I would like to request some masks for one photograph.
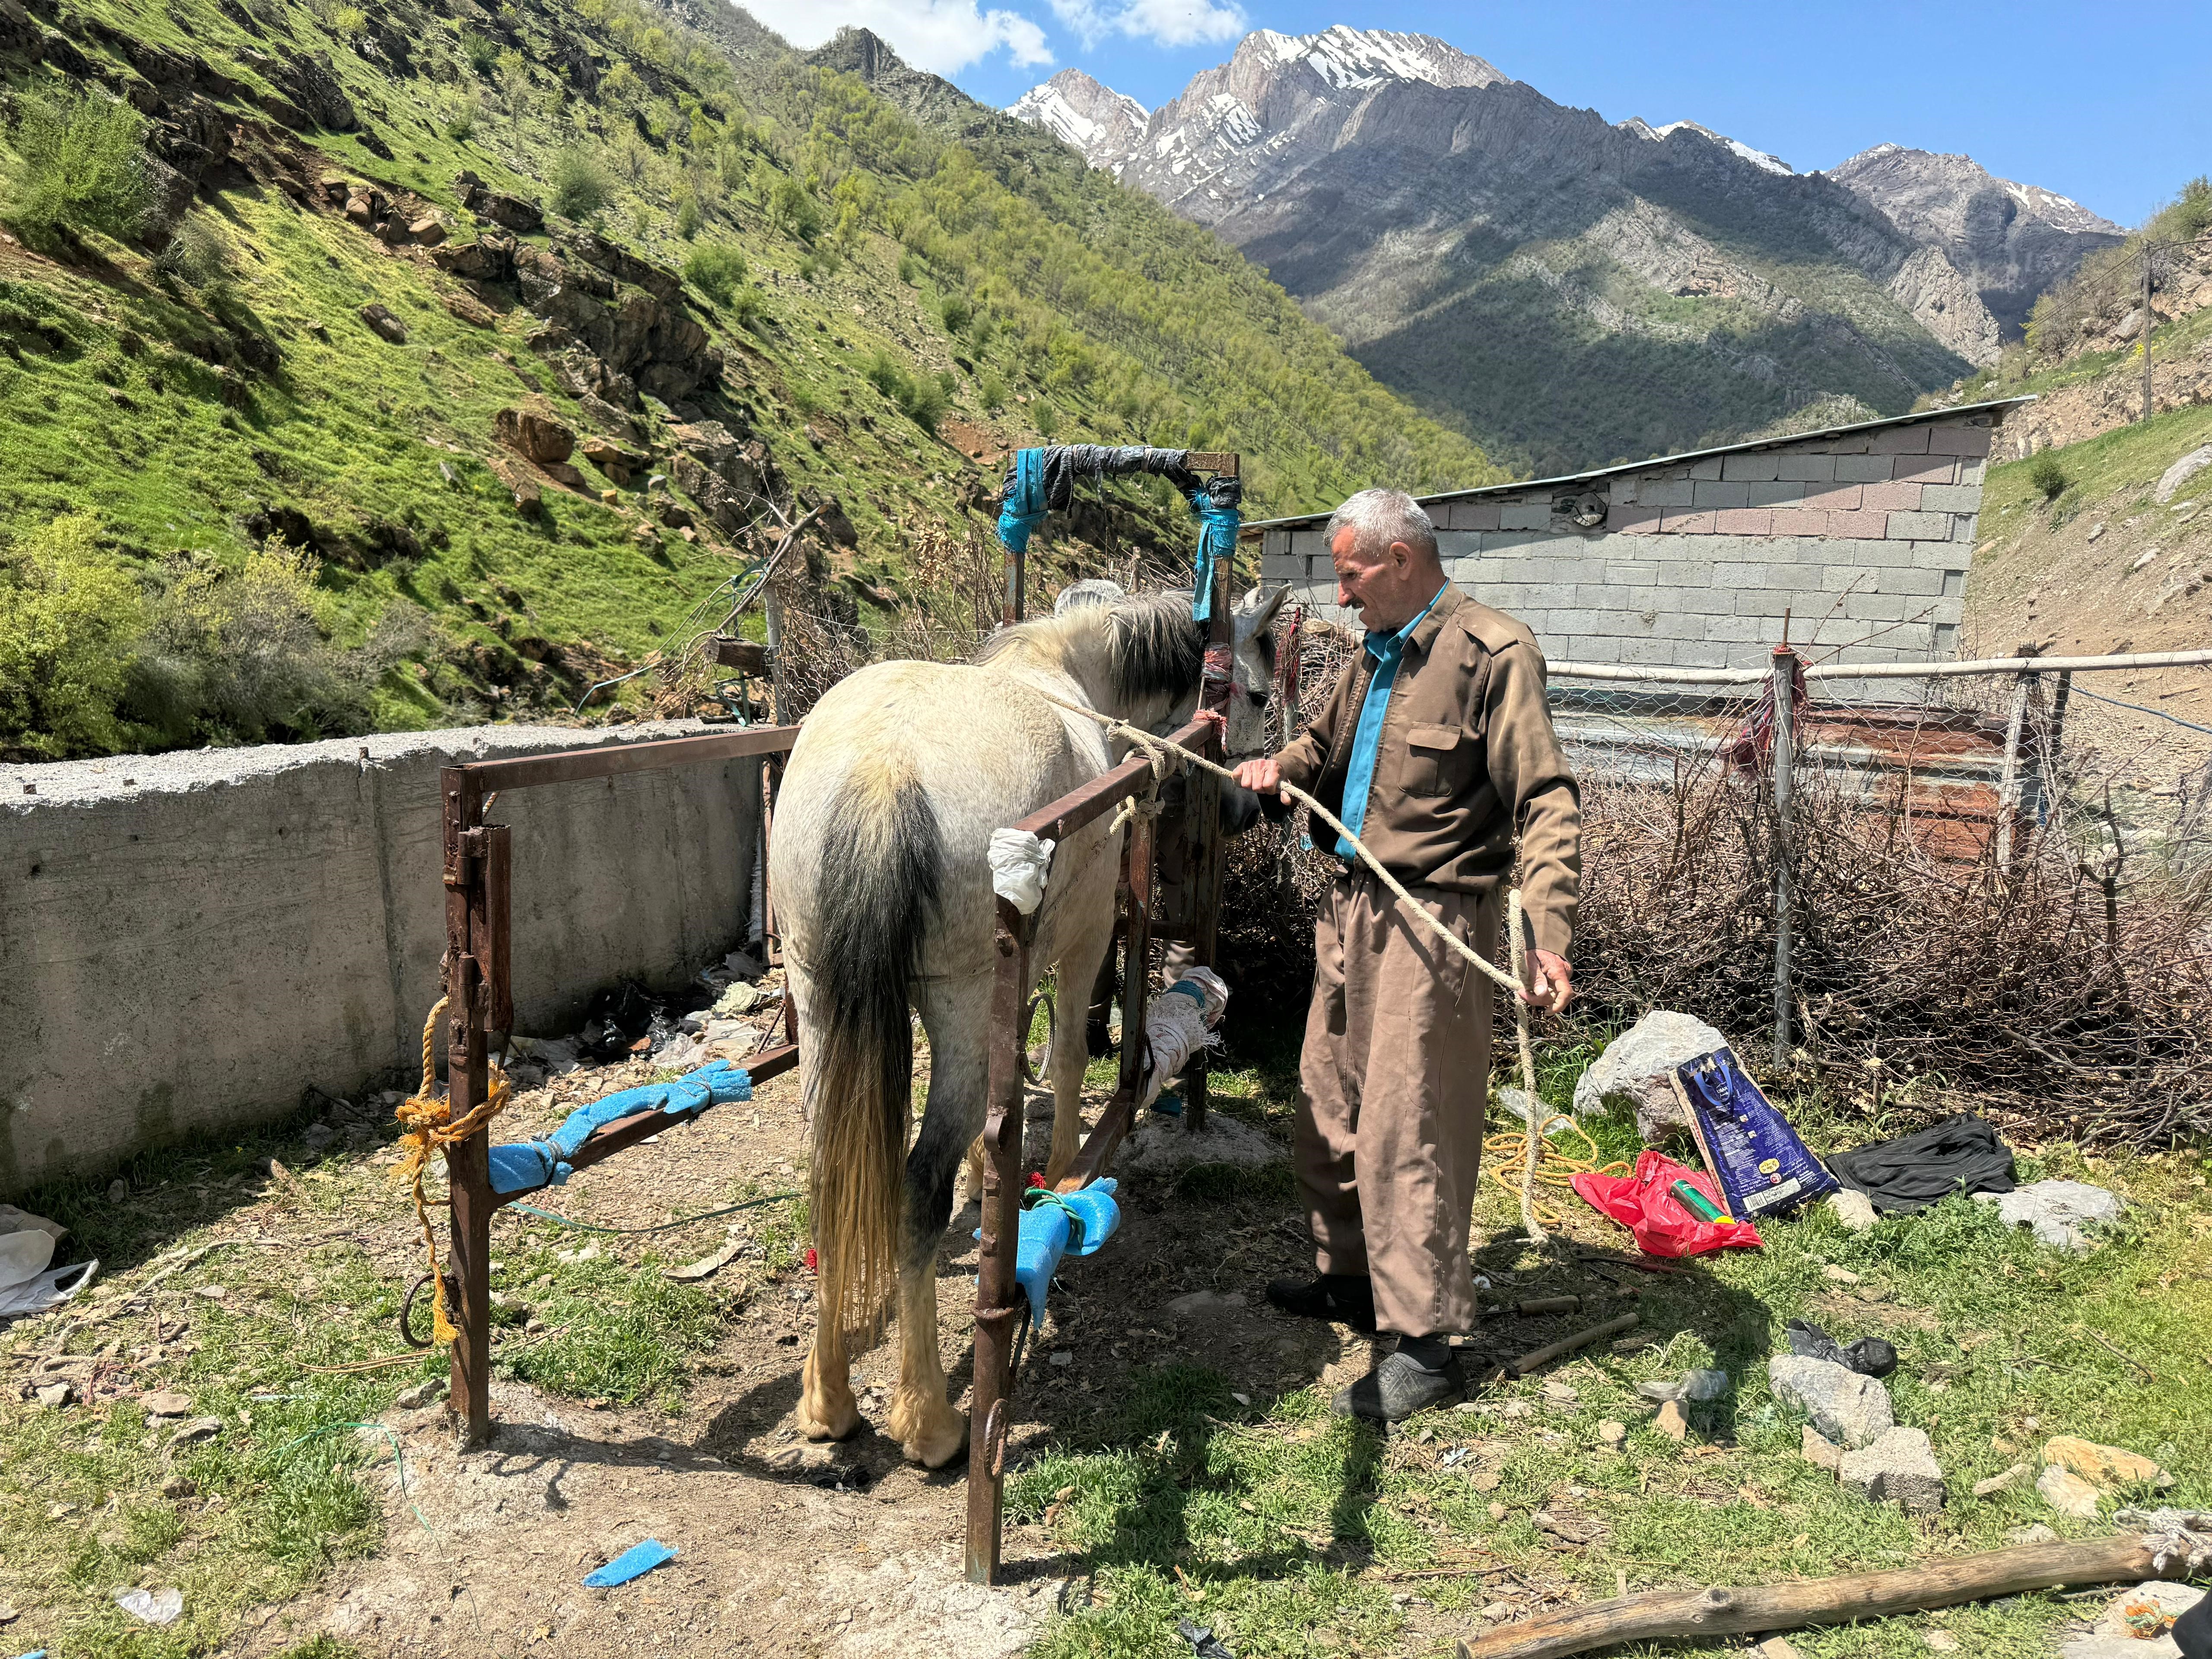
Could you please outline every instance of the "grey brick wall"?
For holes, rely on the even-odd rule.
[[[1431,504],[1448,574],[1467,592],[1527,623],[1553,660],[1706,668],[1758,666],[1781,636],[1785,611],[1792,642],[1862,662],[1920,661],[1955,656],[1983,480],[1996,416],[1988,412],[1922,421],[1615,472],[1587,488],[1607,504],[1602,524],[1578,528],[1564,510],[1585,486],[1538,486]],[[1325,535],[1318,526],[1266,532],[1261,579],[1291,584],[1308,607],[1339,620]]]

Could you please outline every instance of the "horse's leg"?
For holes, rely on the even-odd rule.
[[[900,1377],[886,1427],[908,1458],[933,1468],[951,1462],[966,1443],[967,1419],[951,1405],[939,1350],[936,1285],[937,1254],[951,1216],[954,1185],[963,1158],[976,1143],[988,1106],[988,1055],[992,976],[981,974],[969,978],[931,981],[920,1000],[931,1052],[931,1073],[922,1125],[907,1162],[899,1285]]]
[[[817,1297],[817,1322],[814,1341],[803,1366],[802,1392],[797,1410],[797,1426],[811,1440],[841,1439],[854,1432],[862,1421],[849,1382],[849,1358],[840,1320]],[[794,959],[787,956],[787,992],[799,1012],[800,1083],[804,1118],[811,1132],[817,1103],[819,1037],[808,1021],[811,986]]]
[[[1085,1024],[1091,993],[1112,942],[1115,918],[1111,884],[1108,884],[1101,901],[1082,907],[1083,926],[1071,935],[1054,963],[1054,1021],[1047,1075],[1055,1099],[1053,1138],[1045,1171],[1048,1185],[1054,1185],[1072,1164],[1079,1147],[1082,1128],[1080,1092],[1089,1056]]]

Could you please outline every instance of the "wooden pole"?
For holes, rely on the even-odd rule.
[[[1773,1005],[1773,1061],[1778,1069],[1788,1066],[1790,1049],[1792,913],[1791,829],[1793,821],[1794,766],[1794,696],[1797,656],[1786,644],[1774,648],[1771,664],[1772,709],[1771,758],[1775,826],[1772,854],[1775,930]]]
[[[464,1117],[485,1099],[489,1086],[489,1029],[492,988],[480,964],[495,948],[480,787],[465,768],[446,768],[441,773],[447,930],[449,1115],[453,1121]],[[493,1431],[489,1401],[489,1235],[495,1200],[489,1182],[487,1131],[479,1129],[446,1152],[449,1180],[449,1268],[456,1290],[452,1319],[457,1332],[451,1356],[449,1410],[461,1417],[465,1445],[483,1446]]]
[[[1456,1659],[1559,1659],[1620,1644],[1681,1638],[1704,1638],[1872,1620],[1908,1612],[2048,1589],[2141,1582],[2159,1575],[2153,1545],[2139,1535],[2128,1534],[2094,1540],[2029,1545],[1916,1567],[1772,1586],[1653,1592],[1546,1613],[1457,1641]]]
[[[764,635],[770,677],[771,724],[781,726],[786,722],[785,675],[781,654],[782,630],[781,601],[772,577],[763,592]]]
[[[1632,1328],[1639,1321],[1639,1314],[1633,1310],[1603,1323],[1572,1334],[1516,1358],[1500,1367],[1498,1375],[1502,1377],[1525,1376],[1550,1361]],[[1518,1310],[1524,1313],[1553,1310],[1539,1304],[1522,1304]],[[1557,1301],[1574,1302],[1577,1298],[1556,1298]]]
[[[2039,767],[2041,781],[2039,804],[2039,823],[2047,818],[2054,805],[2061,800],[2061,766],[2064,724],[2070,699],[2072,672],[2063,671],[2057,675],[2048,727],[2039,747]]]
[[[2142,420],[2148,421],[2154,410],[2154,397],[2151,336],[2155,317],[2152,310],[2152,242],[2146,234],[2142,249],[2142,306],[2143,319],[2140,343],[2142,357]]]
[[[1025,596],[1025,551],[1007,550],[1006,571],[1006,588],[1002,619],[1005,626],[1012,626],[1024,620]]]
[[[1024,1114],[1023,1012],[1026,1006],[1030,968],[1028,922],[1006,900],[999,899],[994,934],[996,955],[988,1060],[988,1113],[982,1139],[985,1158],[970,1414],[966,1577],[976,1583],[995,1583],[1000,1568],[1004,1489],[1004,1451],[1008,1427],[1013,1347],[1018,1322],[1029,1316],[1028,1304],[1013,1278],[1023,1184],[1020,1164]]]
[[[2017,676],[2010,703],[2000,777],[1995,840],[1996,865],[2000,876],[2008,873],[2013,855],[2014,820],[2021,809],[2022,791],[2021,750],[2029,697],[2036,678],[2031,672]]]

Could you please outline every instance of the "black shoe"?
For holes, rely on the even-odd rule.
[[[1337,1393],[1333,1403],[1334,1413],[1393,1425],[1418,1413],[1460,1396],[1465,1391],[1464,1374],[1455,1352],[1437,1369],[1426,1368],[1406,1352],[1394,1352],[1384,1357],[1370,1374]]]
[[[1268,1303],[1293,1316],[1347,1324],[1364,1334],[1372,1334],[1376,1328],[1371,1279],[1365,1275],[1321,1274],[1309,1279],[1283,1279],[1270,1281],[1265,1291]]]

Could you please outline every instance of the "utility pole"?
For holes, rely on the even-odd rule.
[[[2142,328],[2141,333],[2143,387],[2142,419],[2148,422],[2154,411],[2151,336],[2155,318],[2151,308],[2152,288],[2152,241],[2147,234],[2142,246]]]

